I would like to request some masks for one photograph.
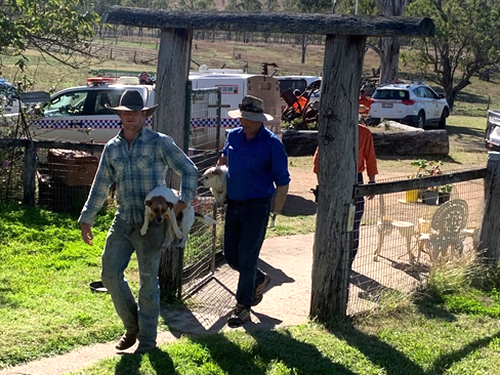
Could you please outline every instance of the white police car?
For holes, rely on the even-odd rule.
[[[118,106],[121,95],[126,89],[134,89],[140,92],[147,107],[154,105],[155,95],[155,87],[150,85],[139,85],[137,77],[122,77],[117,79],[101,77],[88,78],[88,86],[75,87],[64,89],[51,96],[50,100],[43,108],[43,116],[34,121],[30,128],[34,139],[49,140],[104,143],[116,135],[122,127],[119,117],[104,105],[107,104],[113,107]],[[151,126],[153,118],[148,118],[146,124]]]

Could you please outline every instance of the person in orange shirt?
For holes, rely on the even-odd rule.
[[[375,177],[378,173],[373,137],[369,129],[359,123],[358,128],[358,166],[357,170],[358,174],[358,183],[363,185],[363,173],[365,169],[368,176],[368,183],[375,183]],[[353,247],[351,252],[350,267],[357,253],[359,245],[359,230],[360,224],[364,211],[364,204],[365,202],[363,197],[358,197],[356,200],[356,207],[354,223],[353,240]],[[319,167],[319,156],[318,149],[317,147],[313,159],[313,172],[318,175]],[[317,186],[314,193],[317,199],[319,186]],[[375,196],[369,196],[367,199],[371,200]]]
[[[368,114],[370,109],[371,103],[370,99],[365,95],[365,91],[363,88],[361,91],[360,89],[359,100],[359,113],[362,114]]]

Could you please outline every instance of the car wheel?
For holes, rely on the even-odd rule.
[[[438,124],[439,129],[445,129],[446,125],[446,119],[449,115],[449,110],[446,108],[444,108],[442,113],[441,118]]]
[[[417,117],[417,127],[421,129],[423,129],[425,125],[425,116],[424,112],[419,112],[418,116]]]

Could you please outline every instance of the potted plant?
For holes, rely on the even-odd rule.
[[[433,176],[437,175],[442,174],[441,168],[442,162],[429,161],[425,159],[421,159],[411,162],[411,165],[417,167],[417,171],[408,178],[419,178],[429,176]],[[431,205],[437,204],[439,193],[437,187],[429,187],[431,188],[417,190],[419,189],[411,190],[406,192],[406,202],[416,202],[420,199],[424,203]]]
[[[423,191],[423,193],[422,202],[428,205],[434,205],[438,204],[439,193],[438,188],[439,187],[430,187]]]
[[[449,201],[451,192],[453,188],[454,187],[450,184],[446,184],[439,187],[439,193],[438,200],[438,204],[442,204],[448,201]]]

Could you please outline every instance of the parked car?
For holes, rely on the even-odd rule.
[[[490,151],[500,151],[500,110],[488,110],[487,121],[487,125],[485,133],[485,144],[486,148]]]
[[[396,121],[405,124],[411,125],[422,128],[429,123],[437,123],[440,129],[444,129],[446,125],[446,119],[450,113],[449,105],[443,95],[436,93],[432,88],[425,84],[421,83],[391,83],[379,86],[375,91],[371,99],[372,103],[370,107],[368,123],[377,124],[383,119]]]
[[[43,116],[33,122],[31,128],[32,136],[37,139],[68,141],[105,143],[119,132],[122,125],[118,116],[105,106],[106,103],[113,107],[118,106],[121,95],[127,89],[134,89],[140,92],[147,107],[154,105],[154,86],[148,85],[138,85],[138,77],[122,77],[117,79],[100,77],[90,77],[86,86],[73,87],[62,90],[51,96],[50,100],[43,108]],[[146,125],[152,125],[152,118],[147,118]]]
[[[19,112],[19,102],[17,98],[17,91],[16,87],[5,79],[0,79],[0,116],[7,117],[17,116]]]

